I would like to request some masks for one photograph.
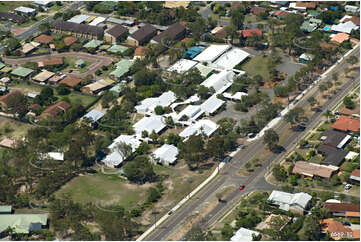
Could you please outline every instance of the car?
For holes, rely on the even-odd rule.
[[[67,71],[70,73],[71,73],[74,71],[72,70]]]
[[[227,156],[227,158],[226,156],[222,162],[227,163],[231,161],[232,157],[231,156]]]
[[[352,185],[350,184],[346,184],[345,186],[345,190],[348,190],[352,188]]]
[[[343,221],[342,224],[347,226],[351,226],[350,222],[346,221]]]
[[[255,134],[253,133],[249,133],[248,136],[248,138],[254,138],[255,136]]]
[[[241,190],[243,190],[245,187],[244,183],[243,185],[242,183],[239,188]]]
[[[171,215],[173,212],[171,209],[168,213],[168,215]]]

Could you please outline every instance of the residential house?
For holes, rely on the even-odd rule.
[[[89,84],[83,87],[82,90],[83,92],[94,95],[110,87],[116,81],[109,79],[102,79],[95,82]]]
[[[63,113],[64,113],[71,108],[71,105],[68,103],[64,101],[60,101],[50,106],[41,113],[40,117],[37,117],[38,119],[47,118],[49,117],[54,118]]]
[[[321,164],[331,165],[333,166],[337,166],[339,167],[343,162],[347,154],[347,151],[340,149],[334,147],[330,145],[326,145],[322,144],[317,149],[318,153],[323,154],[325,157],[325,159],[321,161]]]
[[[254,15],[259,16],[263,13],[267,13],[267,10],[265,8],[261,7],[252,7],[251,9],[251,13]]]
[[[232,46],[230,45],[221,45],[216,44],[208,46],[206,49],[205,49],[192,60],[194,60],[200,62],[206,62],[210,63],[213,62],[222,55],[226,52],[232,48]]]
[[[25,43],[22,47],[22,50],[21,51],[22,55],[27,55],[34,51],[35,50],[40,46],[40,43],[34,42],[34,41],[29,43]]]
[[[317,6],[317,2],[293,2],[289,4],[289,8],[291,8],[302,11],[305,11],[309,9],[316,9]]]
[[[117,24],[112,28],[107,31],[106,32],[104,35],[104,40],[109,43],[120,43],[123,38],[125,38],[128,33],[128,29],[125,27],[121,25]]]
[[[44,83],[53,76],[55,75],[55,73],[48,71],[44,69],[40,73],[33,77],[33,80],[40,83]]]
[[[190,2],[191,1],[165,1],[163,5],[164,8],[167,8],[172,9],[180,7],[187,8],[189,6]]]
[[[356,183],[360,183],[360,169],[356,169],[351,172],[350,179]]]
[[[333,174],[337,172],[338,168],[339,167],[320,165],[320,164],[304,162],[303,161],[300,161],[296,162],[294,167],[292,171],[292,174],[298,174],[302,176],[300,177],[308,177],[312,178],[316,176],[317,177],[326,179],[330,179]]]
[[[346,22],[350,21],[354,23],[355,25],[360,26],[360,17],[356,16],[349,16],[342,21],[340,22]]]
[[[2,147],[11,149],[15,147],[15,140],[11,139],[4,137],[6,138],[3,138],[0,142],[0,146]]]
[[[336,24],[338,25],[333,25],[331,26],[331,30],[335,32],[340,32],[350,34],[352,30],[358,30],[359,28],[359,26],[358,26],[351,21],[347,21],[349,22],[342,23]]]
[[[27,16],[36,16],[37,12],[36,9],[31,8],[27,7],[26,7],[20,6],[22,7],[15,8],[14,11],[15,12],[22,15]]]
[[[345,5],[344,9],[345,9],[346,12],[359,13],[360,11],[359,7],[350,5]]]
[[[313,60],[314,56],[314,55],[306,53],[304,53],[300,55],[299,58],[299,62],[305,64],[306,64],[311,61]]]
[[[20,15],[15,14],[10,12],[0,12],[0,19],[3,20],[10,21],[20,24],[24,23],[26,20],[26,18]]]
[[[324,140],[323,144],[333,146],[333,147],[342,149],[347,143],[350,139],[351,137],[343,132],[338,131],[334,130],[327,130],[322,133],[321,141],[322,140]]]
[[[44,34],[41,34],[41,35],[35,38],[34,41],[35,41],[42,44],[48,44],[54,40],[54,37]]]
[[[97,123],[105,114],[105,113],[100,111],[96,109],[92,109],[91,111],[84,115],[81,119],[83,121],[87,123],[89,123],[94,127],[95,127]]]
[[[255,231],[251,230],[242,227],[231,237],[231,241],[253,241],[253,236],[257,236],[256,237],[260,235],[260,233]]]
[[[74,37],[68,36],[69,37],[65,37],[63,40],[63,42],[64,42],[66,46],[70,46],[76,42],[77,42],[78,39]]]
[[[349,34],[343,33],[336,33],[338,34],[334,34],[330,41],[336,44],[342,44],[344,42],[349,40],[350,36]]]
[[[146,47],[144,47],[140,46],[136,48],[134,52],[133,60],[140,59],[144,59],[146,57],[147,53],[150,50]]]
[[[74,87],[78,85],[82,82],[82,80],[74,77],[68,76],[66,78],[59,82],[62,83],[70,87]]]
[[[340,114],[344,116],[355,116],[360,117],[360,106],[358,106],[353,109],[349,109],[345,107],[340,110],[339,111]]]
[[[52,23],[51,28],[53,32],[67,35],[71,35],[78,38],[96,39],[100,39],[103,38],[104,33],[104,29],[99,27],[82,24],[75,23],[58,19]]]
[[[233,79],[235,75],[232,71],[228,71],[224,70],[226,71],[222,71],[217,74],[212,74],[212,75],[200,84],[208,88],[213,88],[216,94],[220,94],[227,90],[232,84],[233,83]]]
[[[11,92],[10,92],[5,95],[0,97],[0,105],[2,110],[7,110],[8,108],[8,106],[12,100],[17,99],[24,97],[23,93],[22,93],[19,91],[13,91]]]
[[[221,108],[225,103],[226,102],[218,98],[216,94],[214,94],[210,97],[200,105],[201,111],[207,115],[214,115],[217,111],[220,107]]]
[[[340,116],[338,120],[337,119],[335,123],[333,123],[332,127],[333,129],[342,131],[347,132],[353,132],[358,133],[360,129],[360,123],[359,119],[347,116]]]
[[[294,194],[279,191],[273,190],[268,199],[269,202],[275,205],[278,205],[281,210],[288,211],[299,214],[303,214],[305,209],[306,211],[308,208],[309,203],[312,197],[311,195],[302,192]]]
[[[158,106],[164,107],[168,107],[171,104],[177,99],[175,95],[172,91],[169,91],[164,93],[158,97],[147,98],[141,101],[141,103],[135,107],[138,113],[147,114],[154,112],[155,108]]]
[[[343,217],[360,218],[360,204],[346,203],[333,203],[325,202],[323,207],[331,212],[333,216],[339,217]]]
[[[157,29],[153,26],[151,24],[147,24],[145,25],[133,33],[127,38],[127,42],[129,45],[136,46],[142,45],[146,43],[154,37],[157,33]]]
[[[88,49],[92,48],[90,49],[96,49],[101,45],[103,44],[103,41],[93,39],[93,40],[90,41],[86,43],[83,47]]]
[[[117,53],[126,54],[129,49],[130,48],[120,45],[112,45],[111,47],[107,49],[107,52],[113,53]]]
[[[218,125],[211,120],[203,119],[193,123],[182,131],[179,135],[184,138],[184,141],[186,141],[190,136],[195,135],[203,135],[207,137],[209,137],[218,129],[219,125]]]
[[[17,77],[23,78],[24,79],[30,77],[31,75],[34,71],[34,70],[27,68],[21,67],[19,67],[15,69],[10,73],[13,75]]]
[[[304,21],[301,26],[300,28],[303,32],[310,33],[317,29],[318,25],[314,23],[312,23],[309,21]]]
[[[246,30],[240,30],[238,31],[241,35],[243,38],[246,38],[254,36],[262,36],[262,30],[258,29],[248,29]]]
[[[285,11],[276,11],[273,15],[279,19],[284,19],[291,13],[289,13]]]
[[[110,77],[115,80],[120,80],[120,78],[124,75],[129,72],[130,68],[134,63],[132,60],[122,59],[120,61],[115,64],[116,68],[115,70],[109,73],[109,77]]]
[[[153,115],[149,117],[144,117],[132,126],[137,136],[138,137],[142,137],[142,132],[145,131],[149,134],[151,134],[153,131],[158,134],[163,130],[166,128],[166,124],[165,124],[162,116],[154,115]]]
[[[172,72],[176,72],[182,74],[186,72],[192,68],[196,65],[198,64],[198,62],[191,60],[185,59],[181,59],[179,60],[167,69],[167,71]]]
[[[20,234],[28,234],[33,231],[37,231],[47,226],[48,216],[48,214],[0,214],[0,234],[9,228],[13,229],[13,232]]]
[[[156,163],[160,163],[164,165],[174,165],[176,160],[179,153],[178,148],[173,145],[165,144],[159,148],[154,151],[152,155],[152,160]]]
[[[350,227],[343,224],[342,223],[331,218],[328,219],[324,219],[320,221],[321,227],[323,233],[328,233],[333,240],[348,239],[355,239],[360,238],[359,233],[359,229],[358,232],[352,230]]]
[[[46,59],[42,61],[38,62],[38,66],[40,67],[51,66],[63,65],[64,63],[62,58],[49,58],[51,59]]]
[[[153,43],[157,43],[159,44],[164,42],[164,40],[169,40],[174,41],[179,40],[184,38],[186,32],[186,28],[181,24],[178,22],[171,25],[171,26],[161,33],[153,38],[151,42]]]
[[[38,6],[48,8],[52,6],[54,2],[52,1],[33,1],[33,4]]]

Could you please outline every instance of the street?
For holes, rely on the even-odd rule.
[[[170,235],[185,221],[187,217],[191,215],[193,211],[197,211],[202,203],[199,201],[204,201],[211,196],[214,196],[218,189],[226,185],[233,184],[237,187],[242,183],[246,184],[246,188],[242,191],[237,190],[230,194],[226,199],[227,203],[220,203],[210,212],[206,215],[202,221],[201,225],[204,229],[221,217],[225,213],[244,195],[252,191],[257,190],[272,189],[273,185],[267,183],[264,177],[272,163],[280,161],[287,153],[274,154],[264,161],[261,168],[251,175],[247,177],[239,177],[237,173],[244,164],[256,156],[258,152],[264,147],[263,140],[259,139],[245,149],[236,154],[231,163],[227,163],[219,175],[199,192],[196,199],[192,199],[184,205],[171,216],[160,226],[147,237],[146,240],[167,240]],[[310,119],[304,132],[293,132],[285,130],[287,123],[283,121],[275,128],[275,132],[289,132],[290,134],[286,144],[290,144],[283,148],[287,151],[291,150],[305,134],[315,127],[322,117],[322,113],[333,106],[345,96],[359,83],[359,74],[357,78],[349,80],[343,87],[342,90],[335,95],[323,106],[322,111],[314,114]],[[314,96],[319,92],[317,86],[304,96],[297,106],[302,107],[307,105],[307,98]],[[327,74],[326,80],[331,77],[334,72],[339,72],[343,71],[347,64],[344,60]],[[352,52],[352,55],[359,56],[359,47]]]

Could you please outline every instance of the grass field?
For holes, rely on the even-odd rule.
[[[10,10],[12,10],[25,4],[31,3],[30,2],[18,1],[1,1],[0,4],[0,11],[2,11],[6,12]]]
[[[78,59],[75,57],[65,57],[65,64],[66,62],[69,66],[63,70],[64,73],[68,72],[70,70],[75,70],[81,73],[88,71],[88,67],[94,62],[92,62],[85,60],[84,61],[85,65],[81,68],[80,69],[75,67],[75,63]]]
[[[0,117],[0,139],[2,139],[4,137],[17,139],[22,137],[26,134],[28,129],[29,129],[34,126],[27,124],[10,119],[4,118],[5,117]]]
[[[270,77],[269,76],[267,65],[269,61],[269,57],[257,56],[255,56],[247,61],[247,62],[241,65],[241,70],[243,70],[247,72],[249,76],[261,75],[265,81],[269,80]]]
[[[60,190],[56,192],[56,196],[66,193],[70,194],[73,200],[80,203],[97,202],[103,205],[118,205],[122,206],[126,209],[132,208],[141,203],[145,200],[146,196],[146,192],[149,186],[145,185],[143,186],[131,185],[125,184],[122,179],[114,176],[109,175],[97,174],[92,175],[78,176],[65,185]]]
[[[57,96],[59,100],[63,98],[68,97],[72,103],[80,103],[84,106],[86,106],[96,100],[96,97],[91,96],[87,96],[79,94],[73,92],[68,95],[63,96],[57,95],[55,90],[54,90],[56,98]],[[16,89],[21,91],[25,93],[30,92],[40,92],[44,87],[36,85],[24,83],[18,83],[11,86],[11,89]]]

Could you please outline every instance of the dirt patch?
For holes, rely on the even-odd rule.
[[[288,99],[287,98],[279,97],[274,97],[273,99],[273,103],[277,103],[278,102],[285,105],[288,105]]]
[[[262,88],[272,88],[276,85],[280,84],[282,82],[276,81],[278,82],[274,82],[268,81],[269,82],[265,82],[262,86],[259,87]]]

